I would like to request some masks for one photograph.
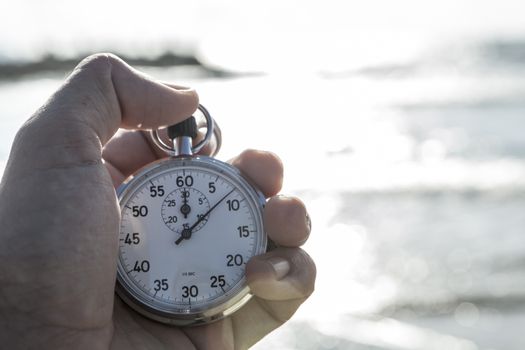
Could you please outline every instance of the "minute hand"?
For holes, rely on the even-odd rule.
[[[199,219],[189,228],[185,230],[189,231],[190,235],[188,235],[188,239],[191,235],[191,231],[203,221],[219,204],[233,192],[236,190],[234,189],[233,189],[224,196],[217,202],[204,214],[199,217]],[[177,245],[181,243],[181,241],[185,239],[185,235],[181,235],[174,244],[178,244]]]

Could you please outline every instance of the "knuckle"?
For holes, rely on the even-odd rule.
[[[277,193],[282,188],[283,174],[283,164],[279,157],[272,152],[249,149],[242,152],[237,158],[234,164],[252,178],[261,190],[266,196],[271,196]]]
[[[307,240],[310,234],[307,212],[304,203],[297,197],[281,196],[272,197],[266,204],[264,222],[268,229],[269,234],[277,240],[279,244],[290,247],[295,247],[303,245]]]
[[[271,167],[273,173],[278,174],[276,175],[282,176],[284,169],[283,163],[279,156],[272,152],[266,151],[260,151],[261,154],[267,166]]]
[[[36,118],[32,117],[24,123],[19,129],[15,135],[12,147],[15,150],[20,147],[20,145],[34,139],[38,135],[38,131],[39,127],[35,125],[35,119]]]
[[[282,173],[284,168],[281,160],[275,153],[268,151],[259,150],[253,149],[246,149],[238,157],[239,161],[251,160],[255,159],[259,162],[265,166],[272,168],[273,172]]]
[[[83,71],[87,71],[89,75],[97,78],[107,79],[105,80],[111,81],[111,77],[112,73],[114,67],[124,65],[124,61],[123,61],[117,56],[111,53],[98,53],[89,56],[82,60],[78,65],[76,70]]]
[[[113,65],[121,63],[122,61],[119,57],[111,53],[97,53],[89,56],[83,59],[77,66],[74,70],[87,70],[96,74],[106,75],[109,71],[110,72]]]
[[[306,207],[303,201],[299,198],[295,196],[291,196],[286,198],[289,200],[284,201],[283,205],[284,205],[286,212],[287,216],[290,217],[297,219],[301,219],[305,217],[306,215]]]

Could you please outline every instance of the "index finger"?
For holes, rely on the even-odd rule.
[[[95,101],[97,105],[91,107],[97,112],[106,107],[106,113],[96,113],[89,115],[79,114],[78,118],[83,119],[94,127],[103,144],[114,134],[119,127],[134,129],[150,129],[168,125],[181,121],[190,116],[196,109],[198,105],[198,96],[194,90],[181,88],[180,86],[163,84],[136,70],[114,55],[108,54],[99,54],[88,57],[79,64],[67,82],[73,90],[69,94],[66,102],[77,103],[87,94],[103,94],[105,98]],[[85,91],[86,87],[95,91]],[[98,105],[103,101],[103,106]]]
[[[189,117],[198,106],[198,97],[194,90],[179,90],[156,81],[137,71],[115,56],[108,54],[97,54],[89,57],[80,63],[63,85],[50,99],[24,126],[17,135],[13,149],[30,157],[17,166],[21,171],[54,167],[67,167],[71,165],[99,163],[101,158],[101,146],[107,142],[120,127],[149,129],[176,123]]]

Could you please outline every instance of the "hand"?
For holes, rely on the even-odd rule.
[[[304,205],[297,199],[277,196],[282,183],[282,166],[278,158],[269,152],[246,151],[231,161],[269,197],[264,216],[267,233],[280,247],[265,255],[254,257],[247,265],[247,279],[255,297],[233,316],[209,325],[190,328],[175,328],[148,320],[127,307],[114,294],[118,248],[119,210],[114,188],[137,169],[161,156],[140,129],[149,129],[176,123],[191,115],[197,107],[198,99],[195,91],[159,83],[134,70],[119,59],[110,55],[94,55],[81,62],[64,84],[50,99],[17,133],[0,188],[0,345],[10,349],[167,349],[245,349],[287,320],[313,291],[316,267],[308,255],[298,247],[307,239],[310,230]],[[130,129],[115,134],[119,128]]]

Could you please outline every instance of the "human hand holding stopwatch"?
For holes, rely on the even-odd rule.
[[[158,83],[136,71],[113,55],[94,55],[83,61],[64,84],[18,133],[0,187],[0,262],[0,343],[7,348],[98,349],[189,348],[210,349],[247,348],[287,320],[312,292],[315,278],[315,265],[299,247],[307,239],[310,230],[305,208],[298,199],[278,196],[282,180],[282,165],[276,156],[262,151],[246,151],[230,161],[268,199],[259,223],[257,200],[251,189],[226,165],[202,158],[192,160],[192,167],[180,171],[161,161],[151,171],[149,180],[126,183],[118,201],[114,191],[127,177],[164,156],[141,129],[154,129],[182,121],[195,111],[199,100],[194,91]],[[148,253],[145,244],[165,247],[166,252],[192,254],[193,250],[208,249],[207,240],[215,248],[207,252],[206,264],[185,270],[188,279],[175,278],[160,257]],[[254,296],[233,313],[220,311],[214,316],[207,312],[231,301],[238,293],[236,276],[245,266],[245,281]],[[163,227],[158,236],[126,229],[126,215],[140,224]],[[259,224],[278,247],[262,254],[245,247],[261,246],[265,236],[258,233]],[[213,228],[228,224],[236,239],[220,245],[222,238],[212,236]],[[198,325],[177,327],[180,321],[171,322],[172,316],[185,308]],[[114,294],[118,266],[129,273],[126,288],[122,277],[118,284],[125,303]],[[238,245],[235,251],[220,250],[232,242]],[[213,152],[212,142],[201,153]],[[223,301],[214,305],[213,293]],[[221,263],[208,267],[214,258]],[[177,176],[181,176],[182,186],[177,186]],[[121,257],[130,254],[129,264]],[[119,127],[129,129],[115,134]],[[171,255],[162,253],[162,257],[169,260]],[[142,216],[146,210],[156,214]],[[137,203],[123,204],[128,199]]]

